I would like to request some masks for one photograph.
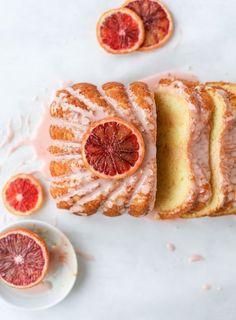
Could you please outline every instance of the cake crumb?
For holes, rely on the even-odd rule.
[[[211,289],[212,288],[211,284],[207,283],[206,283],[202,285],[202,290],[207,291]]]
[[[202,256],[202,255],[196,254],[193,255],[188,258],[189,263],[192,263],[202,261],[206,259]]]
[[[166,247],[169,252],[174,252],[176,250],[176,246],[172,243],[168,242],[167,244],[166,242]]]

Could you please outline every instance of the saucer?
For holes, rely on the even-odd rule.
[[[57,228],[45,222],[34,220],[25,220],[23,221],[18,221],[1,228],[0,232],[4,232],[11,229],[20,227],[21,228],[25,228],[31,230],[36,233],[46,241],[50,254],[50,261],[48,274],[42,282],[34,287],[26,289],[18,289],[8,286],[0,281],[0,297],[6,302],[17,307],[29,310],[45,309],[54,306],[63,300],[69,294],[75,283],[77,275],[77,257],[74,249],[68,238]]]

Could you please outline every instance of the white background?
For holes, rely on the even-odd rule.
[[[41,213],[35,217],[55,224],[55,214],[57,214],[57,224],[68,236],[76,247],[95,256],[95,262],[79,259],[80,274],[75,288],[65,301],[50,310],[32,312],[28,312],[11,308],[0,301],[0,319],[9,320],[47,319],[112,320],[128,319],[143,320],[189,319],[194,320],[235,320],[236,314],[236,219],[232,217],[186,221],[163,222],[144,219],[135,219],[128,216],[112,219],[97,215],[90,218],[79,218],[62,211],[58,212],[52,201],[48,201]],[[213,80],[236,81],[236,17],[236,0],[165,0],[165,4],[170,8],[175,19],[175,35],[166,46],[153,52],[119,56],[112,56],[103,51],[96,42],[95,31],[96,21],[102,12],[122,4],[122,0],[0,0],[0,126],[4,129],[9,118],[14,117],[16,126],[20,115],[30,114],[34,124],[38,121],[41,111],[41,105],[49,102],[51,93],[65,81],[90,82],[98,84],[113,80],[126,82],[140,79],[157,72],[171,70],[195,73],[202,81]],[[6,150],[0,150],[1,169],[0,178],[1,187],[8,176],[13,174],[19,161],[27,159],[29,166],[34,166],[30,150],[19,151],[6,159]],[[202,254],[207,260],[193,264],[188,263],[188,257],[196,253]],[[13,217],[6,213],[1,203],[0,214],[1,224],[13,221]],[[175,243],[177,249],[173,254],[165,248],[168,241]],[[204,292],[201,287],[205,283],[210,283],[213,288]],[[39,101],[33,101],[35,96],[39,96]],[[220,285],[222,290],[217,290]]]

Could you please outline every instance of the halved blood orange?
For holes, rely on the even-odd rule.
[[[0,234],[0,280],[1,280],[10,286],[17,288],[28,288],[34,286],[43,280],[47,272],[49,263],[49,256],[47,247],[45,241],[35,233],[27,229],[20,228],[16,228]]]
[[[12,177],[6,184],[3,189],[3,201],[7,209],[14,214],[23,216],[27,216],[39,209],[42,203],[43,199],[43,192],[42,187],[38,180],[35,179],[32,175],[28,174],[19,174]]]
[[[144,142],[141,134],[135,126],[119,118],[114,117],[112,118],[107,118],[103,120],[95,122],[91,125],[85,134],[82,141],[82,154],[85,165],[98,176],[107,179],[120,179],[132,174],[140,167],[144,157]]]
[[[169,39],[172,34],[173,28],[173,21],[170,13],[166,7],[157,0],[129,0],[125,2],[124,7],[128,8],[134,11],[138,15],[139,15],[143,22],[145,30],[145,37],[142,46],[138,49],[142,51],[151,50],[157,48],[161,46]]]
[[[139,16],[133,11],[126,8],[121,8],[108,11],[102,15],[97,24],[97,37],[100,44],[105,50],[111,53],[117,54],[128,53],[136,50],[142,45],[144,38],[144,28],[143,23]]]

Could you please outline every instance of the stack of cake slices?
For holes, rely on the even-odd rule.
[[[157,109],[157,129],[158,133],[157,144],[157,163],[158,171],[156,201],[155,208],[157,212],[157,216],[163,219],[226,215],[236,213],[236,84],[217,82],[202,84],[185,81],[163,79],[155,88],[155,98]]]

